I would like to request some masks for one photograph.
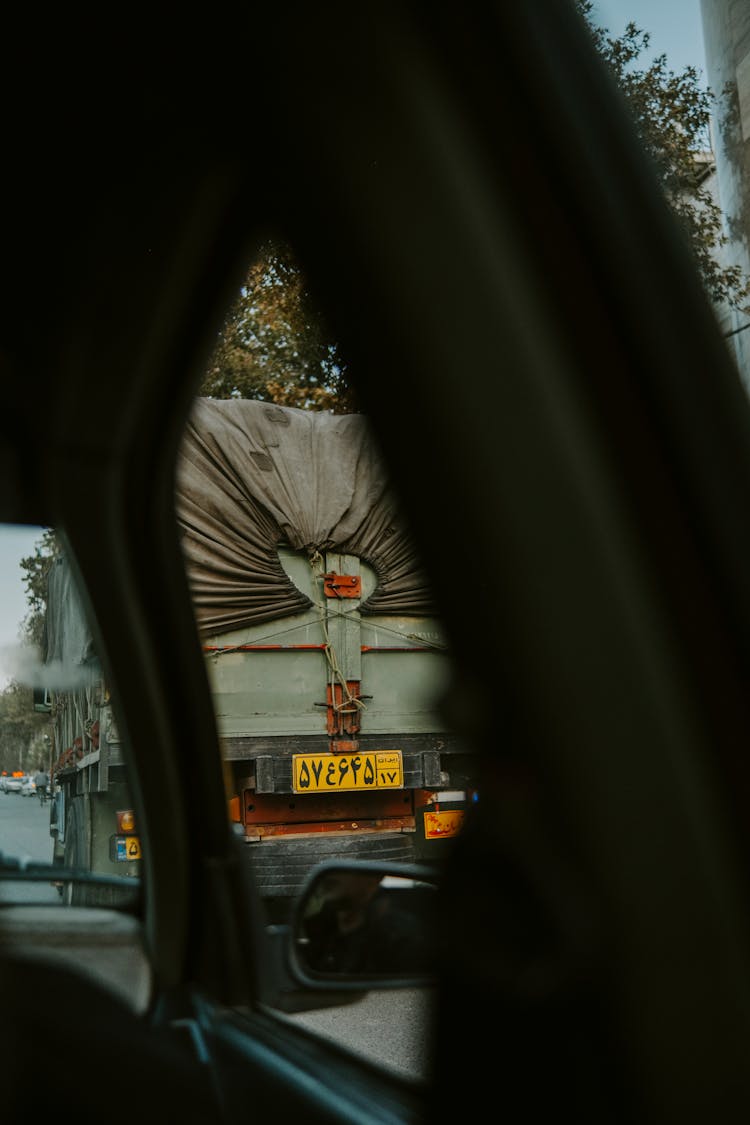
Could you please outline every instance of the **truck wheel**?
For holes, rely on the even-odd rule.
[[[266,900],[290,900],[298,894],[308,873],[319,861],[335,859],[356,859],[414,863],[415,848],[414,835],[402,833],[374,833],[348,836],[289,838],[275,838],[247,846],[247,852],[261,897]]]

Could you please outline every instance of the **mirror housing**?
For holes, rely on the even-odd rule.
[[[352,991],[434,985],[438,874],[429,866],[355,860],[330,860],[319,863],[310,873],[293,910],[287,950],[289,972],[294,980],[305,987]]]

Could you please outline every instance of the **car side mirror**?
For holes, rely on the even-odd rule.
[[[292,915],[288,949],[289,969],[294,979],[302,985],[346,989],[409,987],[434,984],[437,876],[431,868],[397,863],[330,860],[315,866],[301,892]]]

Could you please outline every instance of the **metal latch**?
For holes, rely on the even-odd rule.
[[[333,738],[356,738],[360,729],[360,708],[358,704],[360,689],[360,682],[352,680],[343,685],[339,683],[326,685],[327,703],[327,732]]]
[[[325,596],[332,598],[361,598],[361,576],[342,575],[332,572],[323,575],[324,589]]]

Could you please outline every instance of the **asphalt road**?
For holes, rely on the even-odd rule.
[[[408,989],[371,992],[353,1004],[287,1016],[314,1032],[405,1076],[418,1078],[424,1075],[429,1062],[428,1035],[431,996],[427,990]],[[52,847],[49,831],[49,805],[41,807],[38,800],[0,792],[0,851],[6,856],[13,856],[25,861],[52,861]],[[0,882],[0,902],[60,903],[58,891],[49,884],[4,883]]]
[[[321,1035],[332,1040],[365,1057],[409,1078],[425,1077],[429,1067],[429,1031],[431,996],[427,990],[403,989],[372,992],[353,1005],[298,1014],[293,1019]]]
[[[0,852],[5,856],[11,856],[27,862],[52,862],[52,844],[49,831],[50,805],[41,806],[37,797],[23,797],[18,794],[0,792]],[[52,903],[59,902],[59,894],[53,886],[47,884],[5,883],[0,882],[0,901],[35,902]]]

